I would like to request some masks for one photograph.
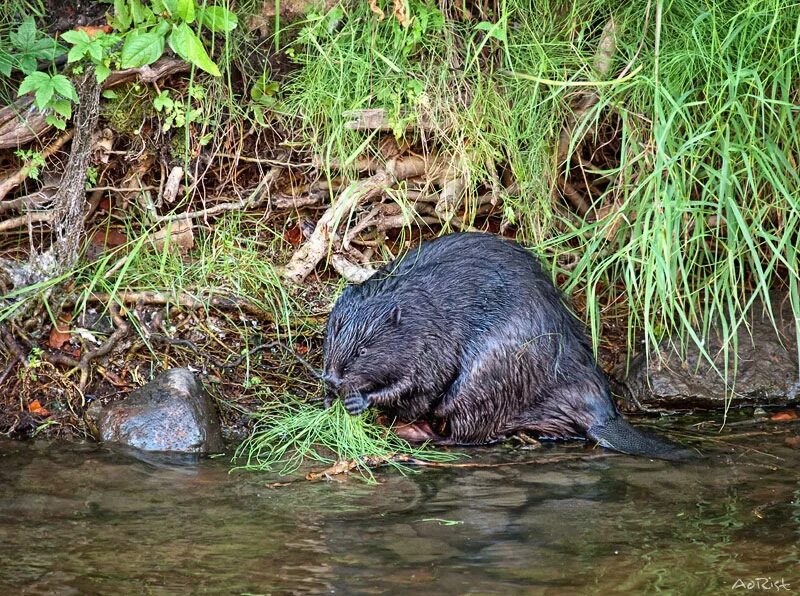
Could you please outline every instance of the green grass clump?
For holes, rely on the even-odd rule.
[[[328,409],[289,398],[268,400],[254,416],[257,421],[253,433],[237,450],[234,460],[242,462],[237,469],[269,471],[276,469],[283,475],[294,473],[305,461],[328,465],[344,460],[358,462],[357,470],[366,480],[374,481],[374,476],[364,458],[377,458],[398,469],[409,470],[408,466],[391,460],[392,455],[407,455],[422,461],[436,462],[451,461],[459,456],[448,451],[436,450],[424,446],[413,446],[383,426],[376,423],[371,412],[352,417],[339,399]]]

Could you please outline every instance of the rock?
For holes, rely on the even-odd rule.
[[[211,400],[204,388],[187,368],[178,368],[165,371],[148,384],[132,392],[124,401],[112,403],[107,406],[90,408],[89,415],[95,419],[98,438],[103,441],[120,443],[148,451],[167,451],[187,453],[206,453],[223,451],[223,445],[218,417]]]
[[[759,405],[784,405],[796,402],[800,396],[800,382],[798,378],[798,359],[794,317],[788,300],[773,298],[774,327],[758,304],[752,308],[748,325],[741,325],[738,331],[738,365],[734,388],[734,406]],[[648,363],[645,353],[638,355],[633,361],[627,378],[624,382],[624,392],[647,407],[676,409],[693,408],[709,409],[724,408],[729,389],[724,380],[707,362],[694,344],[687,348],[686,358],[682,358],[671,342],[663,341],[658,352]],[[712,332],[706,344],[706,351],[713,356],[718,370],[725,371],[720,332]],[[732,371],[733,365],[731,360],[728,370]]]

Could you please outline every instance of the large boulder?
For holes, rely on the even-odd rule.
[[[188,369],[178,368],[165,371],[148,384],[131,392],[125,400],[89,410],[90,416],[94,418],[98,437],[102,441],[119,443],[147,451],[166,451],[186,453],[205,453],[218,452],[224,449],[218,418],[213,403],[202,385]]]
[[[787,299],[774,299],[773,304],[775,327],[764,313],[760,305],[754,307],[746,325],[741,325],[738,332],[737,369],[733,379],[733,343],[729,344],[730,355],[728,385],[719,373],[713,369],[694,344],[690,345],[685,355],[681,355],[670,340],[662,342],[657,353],[651,355],[649,361],[644,353],[638,355],[633,361],[624,384],[625,393],[646,407],[677,409],[698,408],[702,409],[723,408],[732,386],[734,393],[733,406],[760,405],[783,405],[796,403],[800,395],[800,386],[795,319]],[[705,345],[707,353],[713,356],[718,371],[726,371],[722,335],[716,331],[711,334]]]

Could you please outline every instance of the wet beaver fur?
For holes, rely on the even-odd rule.
[[[668,459],[681,459],[689,453],[664,440],[635,428],[622,418],[611,399],[606,377],[597,365],[581,322],[566,309],[560,292],[543,272],[537,259],[518,244],[484,233],[452,234],[424,243],[387,265],[362,284],[345,289],[328,319],[324,349],[324,378],[330,389],[328,405],[335,395],[341,396],[350,414],[357,415],[372,405],[403,422],[438,420],[439,433],[430,430],[424,438],[448,444],[483,444],[503,439],[520,430],[548,439],[589,438],[602,446],[626,453]]]

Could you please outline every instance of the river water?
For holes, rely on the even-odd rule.
[[[704,460],[680,464],[588,451],[573,444],[559,444],[532,451],[499,447],[468,451],[470,467],[425,468],[406,477],[390,469],[377,471],[377,486],[352,477],[274,487],[275,475],[245,472],[231,473],[226,458],[196,463],[137,458],[101,445],[42,442],[0,442],[0,594],[304,594],[444,594],[775,593],[800,592],[800,483],[799,450],[789,445],[800,425],[787,424],[738,430],[703,444]]]

